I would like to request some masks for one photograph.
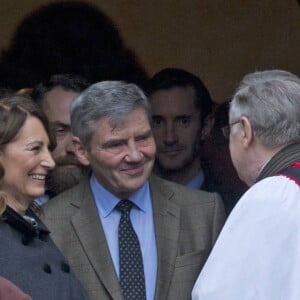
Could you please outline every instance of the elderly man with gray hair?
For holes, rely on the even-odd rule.
[[[241,198],[229,217],[211,253],[194,286],[192,296],[193,300],[203,299],[208,300],[291,300],[300,299],[300,192],[300,79],[293,74],[278,70],[256,72],[245,76],[235,94],[231,103],[229,117],[230,122],[224,133],[229,134],[231,158],[240,178],[250,187]]]
[[[151,175],[156,150],[151,125],[151,110],[146,96],[136,85],[118,81],[106,81],[92,85],[75,99],[71,108],[71,126],[74,139],[76,156],[83,165],[89,165],[92,171],[91,176],[78,185],[54,198],[43,207],[45,213],[44,220],[51,231],[53,239],[68,259],[92,300],[116,300],[152,299],[189,300],[193,285],[220,231],[224,221],[224,209],[219,195],[187,188]]]

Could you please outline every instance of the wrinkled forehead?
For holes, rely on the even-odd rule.
[[[151,126],[151,120],[145,110],[141,108],[137,108],[130,111],[132,112],[126,113],[121,113],[113,114],[109,116],[103,116],[99,118],[96,122],[100,128],[103,127],[114,129],[118,130],[127,128],[128,127],[135,127],[142,126],[146,128]]]

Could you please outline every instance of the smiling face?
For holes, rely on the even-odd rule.
[[[153,132],[156,144],[157,144],[157,155],[156,157],[159,167],[168,171],[177,171],[191,164],[199,155],[199,144],[201,131],[200,112],[195,106],[194,100],[195,96],[194,89],[190,86],[185,87],[176,87],[166,90],[160,90],[153,93],[149,99],[151,104],[153,116]]]
[[[81,145],[77,144],[79,157],[83,161],[88,161],[98,181],[109,191],[120,198],[126,198],[142,186],[149,177],[153,166],[156,148],[150,125],[146,113],[141,109],[135,109],[131,114],[128,119],[117,126],[114,126],[109,118],[100,119],[96,124],[97,128],[91,140],[90,150],[88,150]]]
[[[29,206],[33,199],[43,194],[45,190],[45,179],[47,172],[55,166],[54,162],[48,149],[49,145],[49,138],[40,120],[32,116],[28,116],[23,126],[20,130],[17,135],[12,141],[8,143],[0,153],[0,162],[5,171],[4,176],[1,181],[1,191],[5,192],[8,196],[9,201],[8,205],[14,207],[18,203],[22,203],[22,206]]]

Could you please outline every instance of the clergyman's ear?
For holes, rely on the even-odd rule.
[[[243,140],[243,144],[246,148],[247,147],[252,143],[254,138],[254,134],[253,129],[249,120],[247,117],[242,116],[240,119],[242,139]]]
[[[81,164],[85,166],[89,166],[90,164],[88,157],[88,153],[86,148],[82,143],[78,137],[74,136],[73,139],[73,144],[75,149],[75,153],[77,158]]]

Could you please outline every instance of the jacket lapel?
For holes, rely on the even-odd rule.
[[[156,176],[152,175],[150,179],[151,195],[152,199],[154,219],[156,238],[158,261],[157,279],[156,288],[156,299],[167,299],[169,288],[175,265],[179,238],[180,224],[180,209],[176,204],[170,201],[174,194],[174,192],[169,189],[164,184],[163,180],[157,178]]]
[[[95,271],[99,279],[105,287],[110,295],[114,295],[114,299],[122,299],[121,291],[110,254],[101,222],[98,215],[98,211],[91,191],[89,185],[89,181],[87,181],[83,186],[82,193],[75,198],[72,204],[78,206],[79,206],[79,212],[73,216],[71,221],[75,231],[92,267]],[[81,199],[85,199],[82,202]]]
[[[76,195],[72,201],[72,205],[76,205],[79,209],[78,213],[73,216],[71,221],[80,242],[88,258],[100,281],[105,287],[110,295],[115,299],[122,299],[121,291],[106,241],[105,235],[98,214],[97,208],[87,180],[83,185],[81,192]],[[157,248],[158,264],[156,290],[156,299],[167,299],[169,288],[173,274],[176,260],[179,239],[180,223],[180,209],[176,203],[170,201],[175,193],[167,187],[162,180],[153,175],[150,177],[150,183],[156,239]]]

